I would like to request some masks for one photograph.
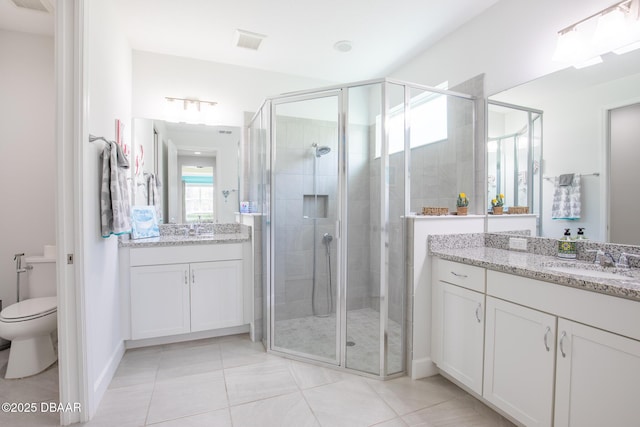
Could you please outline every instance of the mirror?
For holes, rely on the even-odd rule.
[[[542,130],[542,161],[540,166],[542,178],[540,222],[539,234],[545,237],[560,238],[565,228],[571,228],[574,236],[578,227],[585,227],[585,235],[590,239],[617,243],[640,244],[640,241],[628,242],[611,240],[609,219],[612,212],[634,215],[634,209],[629,209],[629,200],[615,195],[617,187],[623,186],[628,192],[630,180],[617,185],[610,181],[610,171],[620,164],[616,159],[612,168],[609,164],[609,158],[617,159],[615,145],[609,143],[610,137],[609,113],[613,110],[640,103],[640,49],[623,55],[609,54],[603,56],[603,63],[583,69],[567,68],[489,97],[489,102],[507,103],[542,111],[544,119]],[[552,219],[556,178],[564,174],[574,174],[580,176],[580,217],[574,220]],[[495,117],[489,113],[487,129],[493,129]]]
[[[159,120],[136,118],[133,122],[133,146],[135,183],[134,204],[141,205],[154,204],[153,183],[148,179],[152,176],[158,179],[156,203],[161,223],[179,223],[202,222],[231,223],[235,222],[235,212],[239,212],[238,187],[238,151],[241,131],[239,127],[200,125],[168,122]]]

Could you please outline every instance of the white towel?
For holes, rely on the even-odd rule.
[[[159,179],[156,175],[152,173],[147,174],[147,205],[155,206],[156,210],[157,219],[161,224],[162,218],[162,214],[161,187],[161,183]]]
[[[131,226],[129,188],[127,179],[128,171],[130,164],[128,159],[121,147],[111,140],[106,146],[102,153],[101,213],[101,233],[102,237],[106,238],[113,234],[118,235],[131,233]]]
[[[561,185],[560,178],[556,177],[554,179],[554,191],[552,207],[552,219],[571,220],[576,220],[580,219],[581,213],[581,200],[580,175],[575,174],[570,185]]]

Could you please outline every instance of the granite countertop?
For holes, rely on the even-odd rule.
[[[250,241],[251,238],[250,227],[244,225],[234,224],[215,225],[203,226],[201,231],[197,234],[185,235],[184,226],[165,225],[161,226],[161,236],[159,237],[131,240],[119,240],[119,247],[126,248],[161,247],[172,246],[195,245],[238,243]]]
[[[577,288],[601,293],[613,296],[640,301],[640,269],[634,268],[629,269],[612,267],[604,268],[587,261],[564,260],[557,257],[526,252],[522,252],[483,246],[469,246],[465,247],[442,247],[430,248],[430,254],[446,260],[454,261],[502,272]],[[572,266],[578,266],[587,270],[595,270],[623,275],[621,279],[600,278],[556,271],[549,269],[555,267]]]

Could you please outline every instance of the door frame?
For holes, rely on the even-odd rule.
[[[277,129],[276,122],[276,109],[278,105],[330,97],[336,97],[338,117],[337,116],[338,138],[337,142],[338,150],[337,199],[336,213],[338,217],[336,224],[336,259],[342,261],[343,252],[342,248],[341,217],[343,210],[343,192],[344,148],[344,113],[343,98],[344,88],[340,87],[327,90],[287,96],[271,100],[270,107],[270,151],[269,167],[271,171],[269,200],[270,216],[269,263],[270,267],[269,288],[269,301],[267,314],[269,325],[267,337],[267,346],[268,350],[299,358],[321,362],[344,367],[344,341],[343,337],[344,313],[343,307],[345,299],[342,278],[343,262],[338,262],[336,268],[336,276],[337,280],[335,301],[336,323],[336,340],[335,344],[336,356],[333,360],[321,357],[308,353],[303,353],[275,346],[273,334],[275,333],[275,317],[274,313],[275,301],[275,242],[273,228],[277,223],[275,213],[275,195],[276,191],[275,178],[275,165],[277,152],[274,148]]]
[[[84,286],[84,272],[82,266],[82,238],[83,234],[82,195],[82,141],[86,141],[86,109],[88,102],[86,71],[84,67],[84,32],[87,20],[85,12],[86,0],[56,0],[54,44],[55,48],[56,122],[56,215],[58,322],[58,362],[60,403],[65,404],[79,404],[82,411],[60,412],[60,425],[88,421],[92,410],[89,405],[88,365],[87,361]]]

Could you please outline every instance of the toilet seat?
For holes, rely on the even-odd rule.
[[[57,311],[57,297],[42,297],[38,298],[31,298],[14,304],[6,308],[0,312],[0,321],[8,323],[17,322],[22,322],[46,316]]]

